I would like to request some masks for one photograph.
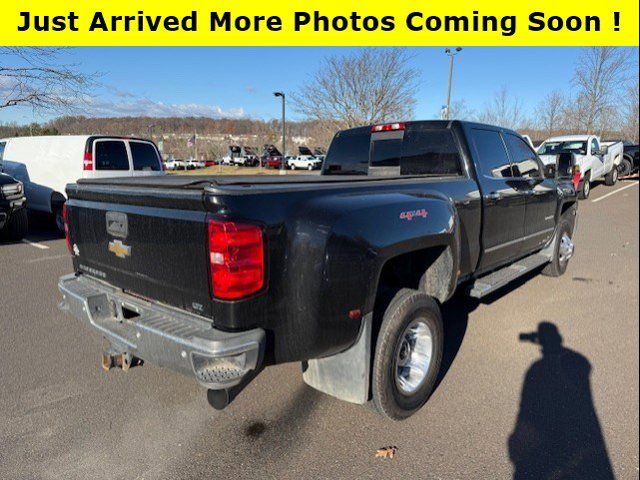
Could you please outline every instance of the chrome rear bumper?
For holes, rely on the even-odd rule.
[[[72,274],[61,277],[58,285],[63,297],[60,308],[86,323],[99,332],[111,343],[111,351],[130,354],[149,362],[195,377],[200,384],[209,389],[218,390],[227,389],[240,383],[247,374],[261,365],[266,334],[261,328],[240,332],[226,332],[212,328],[211,322],[199,316],[132,296],[110,285],[83,275]]]

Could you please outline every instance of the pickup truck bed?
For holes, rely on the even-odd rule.
[[[404,418],[419,408],[434,385],[443,345],[437,304],[447,302],[459,285],[476,281],[475,296],[481,296],[529,270],[542,265],[553,274],[562,274],[573,250],[572,235],[576,206],[573,186],[543,165],[531,149],[515,132],[484,125],[461,122],[413,122],[380,127],[365,127],[337,133],[319,176],[180,176],[83,180],[67,187],[66,221],[75,274],[59,280],[65,308],[110,339],[113,353],[132,355],[193,375],[222,406],[263,366],[301,360],[306,383],[340,398],[359,403],[377,397],[381,411],[391,418]],[[387,317],[410,321],[399,309],[420,305],[429,321],[406,334],[429,338],[430,359],[419,382],[403,369],[401,390],[417,382],[419,390],[395,394],[409,396],[388,407],[380,393],[392,348],[400,349],[394,362],[409,362],[413,349],[411,342],[390,348],[380,339],[399,338]]]

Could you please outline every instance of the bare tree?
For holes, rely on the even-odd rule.
[[[629,56],[626,50],[614,47],[589,47],[584,49],[575,68],[573,81],[578,90],[574,103],[575,119],[578,127],[587,132],[591,132],[609,129],[612,118],[616,114],[615,103],[626,84],[629,65]]]
[[[462,120],[474,120],[476,116],[475,110],[474,110],[467,104],[466,100],[462,99],[460,100],[456,100],[451,103],[450,112],[449,116],[451,119]],[[442,117],[444,111],[437,112],[437,117]]]
[[[640,101],[639,82],[637,76],[635,81],[627,87],[626,95],[624,96],[623,105],[623,119],[622,130],[626,138],[638,144],[639,139],[639,118],[640,112],[639,105]]]
[[[333,130],[393,120],[411,119],[415,105],[418,71],[408,65],[409,57],[404,49],[364,49],[350,55],[339,55],[326,58],[311,80],[293,97],[296,110],[328,129]]]
[[[59,111],[64,111],[79,105],[87,91],[94,81],[94,75],[89,75],[78,72],[76,65],[63,63],[60,58],[63,49],[59,48],[25,47],[0,47],[0,108],[4,108],[16,106],[29,106],[35,109]]]
[[[485,104],[483,111],[479,114],[479,120],[483,122],[492,124],[508,128],[517,129],[521,127],[525,120],[522,109],[521,101],[517,97],[513,96],[504,85],[500,90],[495,93],[491,101]]]
[[[539,103],[535,109],[536,126],[546,134],[546,136],[551,136],[556,133],[562,128],[562,124],[565,116],[566,100],[562,92],[555,90],[546,95]]]

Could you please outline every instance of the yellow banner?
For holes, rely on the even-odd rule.
[[[187,0],[180,2],[161,0],[66,1],[62,0],[4,0],[0,9],[0,37],[3,46],[170,46],[174,45],[277,46],[291,45],[310,46],[418,46],[441,45],[490,46],[578,46],[589,45],[638,46],[638,0],[599,1],[594,0],[574,1],[542,0],[523,2],[508,2],[495,0],[421,1],[342,0],[302,1],[272,0]]]

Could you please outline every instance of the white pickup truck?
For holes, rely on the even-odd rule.
[[[584,200],[589,196],[591,184],[595,181],[604,178],[605,184],[610,186],[615,184],[618,179],[618,166],[622,160],[624,147],[622,142],[602,142],[596,135],[571,135],[548,138],[537,149],[540,158],[545,165],[554,164],[559,153],[572,152],[580,174],[579,197]]]

